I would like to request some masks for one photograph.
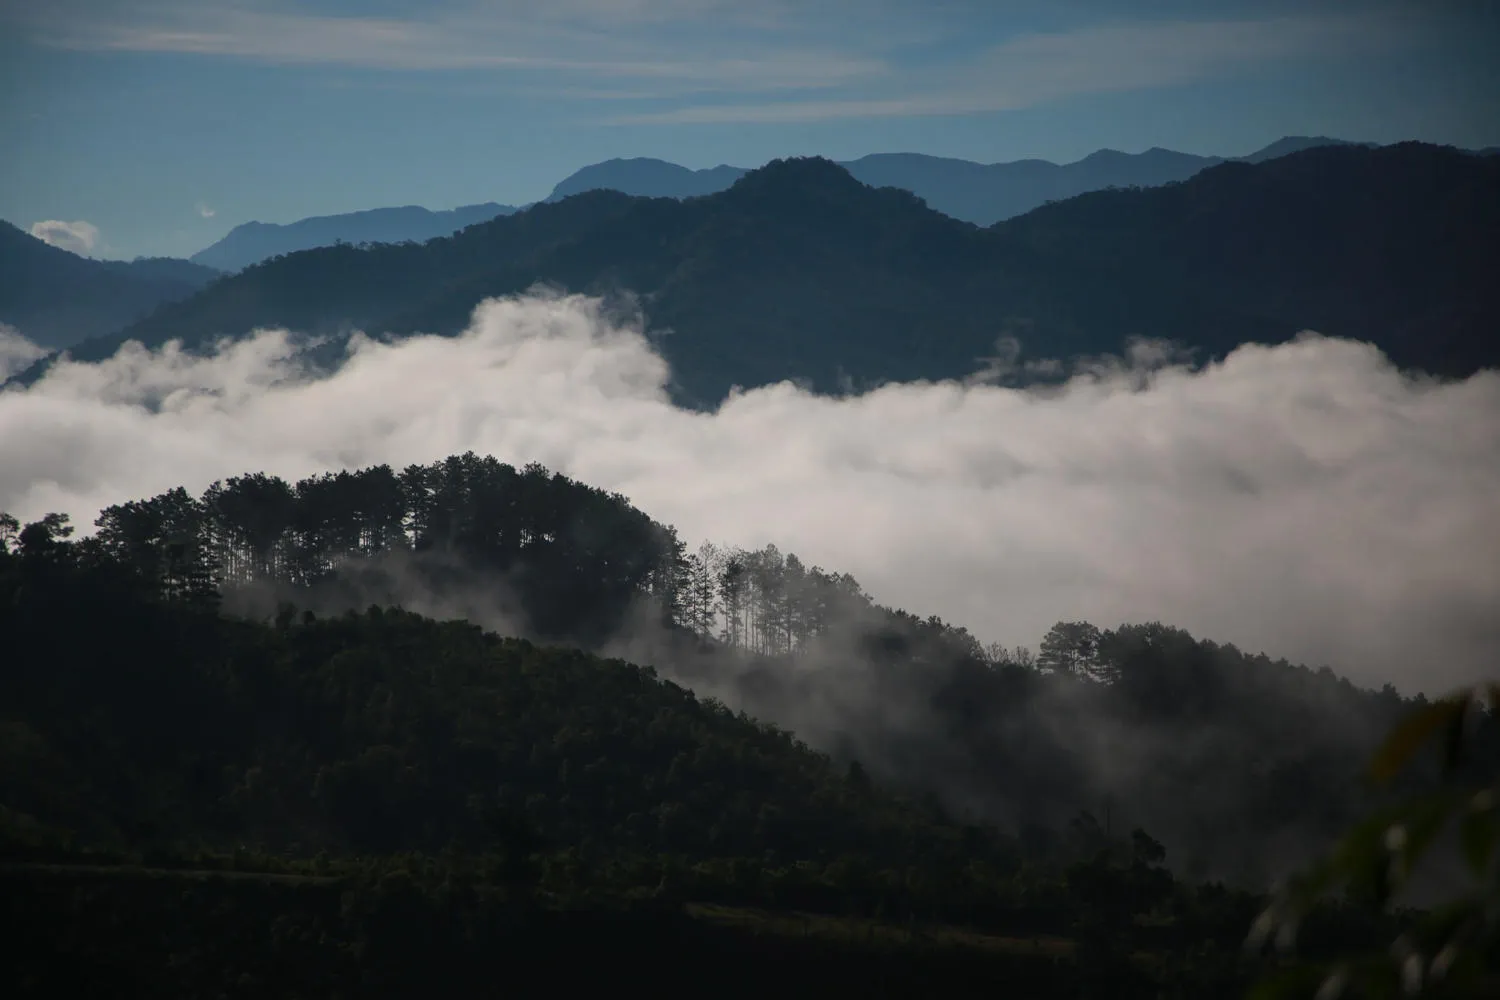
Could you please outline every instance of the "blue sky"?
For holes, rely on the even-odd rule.
[[[1290,133],[1387,142],[1413,138],[1472,147],[1500,144],[1500,6],[1477,0],[1258,0],[1252,3],[1214,0],[734,0],[374,0],[0,0],[0,217],[27,228],[41,221],[81,222],[73,244],[100,256],[192,253],[251,218],[275,222],[386,205],[532,201],[577,167],[614,156],[655,156],[693,166],[756,165],[777,156],[819,153],[842,159],[880,151],[914,151],[990,162],[1037,156],[1065,163],[1104,146],[1136,152],[1157,145],[1196,153],[1243,154]]]

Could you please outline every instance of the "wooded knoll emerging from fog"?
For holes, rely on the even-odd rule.
[[[878,606],[849,575],[810,566],[772,546],[753,553],[707,546],[688,554],[674,531],[611,495],[531,465],[522,470],[470,454],[400,471],[379,467],[291,482],[250,474],[216,484],[197,499],[182,489],[105,509],[92,538],[64,545],[57,518],[21,531],[21,553],[57,551],[79,566],[104,565],[151,600],[292,623],[288,606],[323,615],[394,605],[652,665],[665,676],[797,734],[800,739],[952,814],[1007,827],[1044,854],[1062,829],[1096,825],[1104,832],[1142,825],[1166,842],[1180,870],[1260,882],[1306,856],[1370,801],[1349,778],[1383,731],[1411,703],[1392,690],[1362,692],[1325,668],[1316,672],[1195,638],[1154,622],[1103,630],[1082,622],[1059,623],[1032,652],[983,647],[965,629]],[[264,834],[286,842],[316,838],[311,802],[270,823]],[[658,816],[629,835],[651,845],[665,828]],[[510,781],[492,760],[486,783]],[[184,731],[179,751],[192,758],[192,737]]]

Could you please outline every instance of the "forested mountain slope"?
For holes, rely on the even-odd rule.
[[[1500,294],[1490,277],[1500,265],[1500,160],[1413,143],[1376,150],[1352,146],[1329,147],[1252,164],[1229,163],[1204,172],[1191,182],[1135,191],[1099,191],[1043,207],[996,229],[1047,273],[1071,274],[1082,298],[1086,291],[1144,318],[1159,309],[1158,291],[1171,286],[1184,308],[1209,310],[1230,302],[1242,316],[1298,324],[1321,332],[1372,340],[1399,363],[1446,375],[1459,375],[1500,363],[1500,340],[1494,332]]]
[[[686,880],[733,889],[739,858],[782,873],[761,889],[824,908],[863,892],[865,910],[879,904],[1004,920],[990,896],[999,872],[1016,870],[1025,848],[995,828],[957,822],[940,805],[883,791],[857,764],[840,767],[784,730],[748,718],[628,663],[490,634],[465,621],[440,622],[379,606],[325,618],[287,606],[266,623],[225,617],[177,548],[162,553],[175,569],[122,557],[117,536],[72,543],[55,517],[11,532],[0,551],[0,621],[7,634],[0,797],[8,848],[40,859],[70,843],[110,851],[149,851],[167,857],[228,847],[293,858],[451,852],[565,853],[555,871],[511,873],[568,888],[582,875],[567,862],[604,865],[591,879],[620,888]],[[1087,859],[1106,847],[1158,864],[1159,844],[1083,823],[1033,852],[1041,860]],[[1066,926],[1042,908],[1026,917],[1039,930]],[[823,870],[837,863],[838,900],[816,900],[830,891]],[[890,883],[886,871],[914,873]]]
[[[259,474],[218,483],[198,499],[181,490],[104,510],[95,535],[67,551],[125,569],[143,593],[263,621],[296,622],[278,610],[287,602],[324,616],[391,604],[647,664],[686,687],[791,730],[808,743],[944,810],[1008,827],[1045,855],[1071,830],[1118,831],[1141,825],[1165,842],[1180,870],[1259,883],[1300,860],[1371,801],[1348,777],[1408,703],[1392,690],[1365,693],[1332,675],[1241,653],[1154,623],[1101,630],[1085,623],[1059,623],[1035,655],[983,647],[963,629],[879,607],[846,575],[805,565],[792,554],[704,549],[688,554],[674,532],[614,497],[531,466],[522,471],[468,454],[398,472],[382,467],[289,483]],[[361,677],[378,641],[369,652],[343,657]],[[470,643],[463,632],[432,632],[435,656],[445,636]],[[205,640],[228,650],[241,632]],[[366,623],[346,642],[358,645],[375,625]],[[30,528],[45,550],[45,524]],[[381,758],[370,767],[397,767],[397,758]],[[418,694],[399,697],[416,713]],[[504,646],[509,663],[524,647]]]
[[[396,471],[382,466],[289,482],[258,474],[109,507],[83,541],[55,514],[24,526],[0,516],[0,906],[17,927],[19,996],[103,987],[118,995],[407,995],[419,989],[476,993],[500,977],[537,974],[581,950],[655,984],[699,982],[718,959],[752,968],[729,993],[807,995],[859,983],[890,995],[989,995],[1001,985],[1037,996],[1222,996],[1238,992],[1263,967],[1240,947],[1263,898],[1195,878],[1233,865],[1247,882],[1299,837],[1316,849],[1374,800],[1354,779],[1367,751],[1410,701],[1151,625],[1104,630],[1063,621],[1030,653],[981,647],[964,630],[876,606],[851,579],[775,551],[685,550],[674,533],[615,496],[546,472],[466,455]],[[1406,924],[1353,898],[1314,908],[1300,933],[1304,954],[1325,958],[1386,943]],[[1496,729],[1482,718],[1471,739],[1476,752],[1494,758]],[[599,988],[594,968],[547,973],[558,983]],[[390,605],[398,602],[471,617],[443,623]],[[554,645],[484,631],[485,616]],[[656,670],[581,647],[649,654]]]
[[[1475,279],[1500,267],[1500,160],[1410,142],[1395,147],[1317,147],[1258,164],[1224,163],[1175,186],[1088,194],[982,230],[934,212],[905,191],[866,188],[826,159],[780,161],[744,176],[725,192],[686,201],[635,198],[600,190],[532,208],[420,246],[331,247],[294,254],[249,268],[189,300],[164,307],[118,336],[78,346],[75,357],[103,358],[129,337],[154,346],[176,337],[192,345],[270,325],[335,336],[356,327],[378,332],[458,332],[480,300],[549,282],[573,291],[640,295],[652,327],[674,331],[662,343],[684,402],[711,406],[730,388],[798,378],[826,392],[895,380],[965,376],[994,354],[998,337],[1017,336],[1029,358],[1118,353],[1132,336],[1167,337],[1214,357],[1246,341],[1279,341],[1307,328],[1372,341],[1404,365],[1457,374],[1497,362],[1495,283]]]
[[[113,511],[95,541],[71,542],[60,518],[0,529],[0,619],[8,654],[0,674],[0,893],[17,948],[11,968],[23,997],[85,987],[139,995],[407,995],[419,988],[471,993],[503,976],[546,974],[555,983],[598,986],[598,970],[565,961],[581,951],[659,985],[713,974],[711,956],[748,965],[730,989],[803,995],[862,982],[889,995],[919,995],[941,982],[947,995],[988,995],[1001,984],[1039,996],[1156,997],[1164,987],[1201,997],[1243,987],[1257,966],[1236,956],[1259,901],[1254,895],[1174,879],[1161,845],[1144,829],[1101,825],[1085,812],[1057,832],[1023,828],[1020,836],[956,817],[938,801],[891,794],[856,764],[840,765],[781,730],[694,695],[640,667],[379,607],[326,617],[285,607],[265,623],[218,614],[204,552],[177,525],[129,550],[124,525],[140,526],[178,496]],[[1315,950],[1376,943],[1392,924],[1345,905],[1322,910],[1307,933]],[[220,494],[218,527],[240,522],[250,530],[218,551],[255,559],[265,512],[234,506],[243,484]],[[578,535],[538,543],[572,546]]]
[[[54,247],[6,222],[0,221],[0,322],[15,327],[36,344],[50,348],[64,348],[82,340],[111,334],[139,319],[161,303],[186,298],[221,275],[215,269],[172,258],[144,258],[129,262],[94,260]]]

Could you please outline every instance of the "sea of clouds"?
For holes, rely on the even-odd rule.
[[[1031,645],[1058,619],[1086,619],[1105,627],[1155,619],[1245,649],[1333,668],[1362,684],[1433,692],[1495,671],[1500,618],[1500,372],[1446,382],[1401,373],[1372,345],[1309,335],[1279,347],[1245,346],[1221,362],[1197,369],[1150,350],[1114,365],[1094,365],[1056,385],[1025,388],[974,382],[895,384],[846,398],[819,397],[787,383],[734,394],[714,412],[684,411],[669,400],[670,370],[635,318],[587,297],[539,294],[481,303],[464,335],[386,342],[356,336],[343,366],[329,376],[307,367],[290,332],[269,329],[203,356],[129,345],[104,363],[58,363],[35,385],[0,390],[0,507],[24,519],[62,510],[86,527],[104,505],[257,470],[294,478],[338,468],[423,462],[471,449],[518,465],[533,461],[625,496],[687,540],[755,546],[771,542],[813,564],[852,573],[879,602],[966,625],[982,640]],[[39,353],[13,331],[0,330],[0,376]]]

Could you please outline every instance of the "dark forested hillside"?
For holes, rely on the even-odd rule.
[[[1166,337],[1217,356],[1248,340],[1278,342],[1306,328],[1373,341],[1404,364],[1452,374],[1496,362],[1497,292],[1477,277],[1498,269],[1500,160],[1410,142],[1385,148],[1317,147],[1257,164],[1230,162],[1164,188],[1100,192],[1061,202],[983,231],[935,212],[905,191],[866,188],[826,159],[779,161],[746,175],[725,192],[686,201],[635,198],[599,190],[532,208],[421,246],[330,247],[258,264],[185,302],[169,305],[117,337],[79,346],[78,358],[106,357],[125,336],[153,346],[178,336],[193,344],[278,324],[306,333],[460,331],[483,297],[520,292],[543,280],[579,292],[630,291],[643,297],[651,324],[674,331],[663,343],[682,401],[709,406],[735,384],[752,386],[795,377],[830,392],[890,380],[955,377],[975,372],[1003,336],[1019,337],[1028,358],[1119,352],[1131,336]]]
[[[1489,277],[1500,264],[1500,161],[1448,149],[1410,143],[1374,150],[1353,146],[1329,147],[1252,164],[1232,163],[1213,168],[1186,183],[1135,191],[1099,191],[1047,206],[996,229],[1049,273],[1071,274],[1079,293],[1114,302],[1143,320],[1160,308],[1153,290],[1172,286],[1183,307],[1213,312],[1216,305],[1233,302],[1241,316],[1291,321],[1321,332],[1373,340],[1398,363],[1457,376],[1500,363],[1500,342],[1493,333],[1500,295]],[[1225,325],[1201,344],[1222,351],[1233,328]]]
[[[150,567],[120,560],[109,543],[70,543],[56,518],[13,530],[0,545],[0,622],[7,648],[0,694],[0,893],[47,954],[70,956],[63,966],[16,955],[23,986],[86,980],[103,968],[152,981],[154,995],[192,989],[182,978],[208,975],[245,985],[291,975],[299,985],[347,976],[346,963],[414,975],[414,953],[428,960],[425,982],[466,982],[478,934],[487,952],[528,936],[541,948],[549,930],[599,956],[593,937],[630,928],[654,954],[703,934],[714,948],[714,914],[742,923],[764,909],[883,921],[956,922],[1026,937],[945,949],[947,974],[1003,969],[1058,986],[1079,974],[1054,959],[1071,953],[1078,920],[1099,922],[1098,973],[1114,968],[1133,996],[1150,978],[1129,963],[1121,934],[1148,948],[1230,955],[1255,901],[1217,889],[1200,897],[1160,869],[1161,849],[1144,831],[1114,836],[1086,827],[1029,863],[1018,840],[878,789],[859,767],[840,768],[787,733],[695,696],[641,668],[379,607],[326,619],[289,610],[264,624],[218,616],[201,590],[164,597]],[[648,906],[634,919],[569,920],[534,907],[603,899]],[[859,924],[809,955],[834,964],[848,942],[877,961],[892,945]],[[737,932],[738,951],[766,955],[782,946]],[[1133,917],[1160,909],[1157,931],[1130,929]],[[1242,974],[1222,960],[1209,973],[1230,980]],[[670,916],[691,901],[697,922]],[[380,976],[360,992],[394,988]],[[800,938],[809,918],[793,917]]]
[[[1180,870],[1259,884],[1301,860],[1371,800],[1346,779],[1407,703],[1392,690],[1365,693],[1333,675],[1245,654],[1155,623],[1100,629],[1086,623],[1059,623],[1036,652],[983,647],[964,629],[880,607],[847,575],[812,566],[773,547],[750,553],[707,545],[689,555],[675,533],[613,496],[531,466],[521,470],[468,454],[398,472],[383,467],[287,482],[251,474],[215,484],[199,498],[180,490],[106,509],[76,556],[125,568],[140,593],[262,621],[299,621],[290,606],[323,616],[393,605],[648,664],[697,692],[789,729],[839,761],[953,812],[1025,833],[1043,854],[1069,829],[1121,830],[1140,824],[1164,840]]]
[[[1001,986],[1035,996],[1222,996],[1241,988],[1263,965],[1240,950],[1262,897],[1193,876],[1227,868],[1252,881],[1301,837],[1323,842],[1371,799],[1353,780],[1360,757],[1405,706],[1395,692],[1365,693],[1332,676],[1241,654],[1164,627],[1058,623],[1035,652],[982,647],[962,629],[876,606],[854,581],[775,551],[685,550],[673,532],[614,496],[550,473],[466,455],[396,472],[383,467],[287,482],[259,473],[107,508],[85,540],[58,514],[25,525],[0,514],[0,912],[21,931],[9,940],[21,997],[100,988],[117,995],[469,995],[503,977],[547,973],[555,983],[599,988],[604,969],[551,967],[581,952],[659,985],[698,982],[720,961],[745,966],[729,993],[809,995],[863,984],[886,995],[990,995]],[[1301,925],[1304,954],[1323,959],[1386,942],[1409,921],[1355,897],[1314,907]],[[441,622],[392,604],[458,609],[470,619]],[[649,654],[657,667],[592,654],[582,647]],[[551,646],[481,628],[487,617],[508,631],[562,640]],[[1493,755],[1494,727],[1475,737]]]
[[[267,852],[354,854],[479,847],[510,829],[599,856],[682,852],[696,861],[778,852],[789,863],[870,851],[886,865],[905,863],[914,838],[948,846],[952,866],[960,843],[921,809],[861,790],[786,733],[737,716],[631,665],[485,634],[476,626],[379,609],[321,620],[309,615],[261,626],[131,598],[126,582],[47,560],[32,545],[6,582],[8,649],[16,656],[5,676],[8,728],[6,806],[13,814],[61,826],[96,844],[159,847],[244,843]],[[88,613],[95,628],[66,630],[44,597]],[[997,840],[983,850],[998,858],[1010,847]],[[47,661],[51,672],[23,669]]]
[[[10,224],[0,220],[0,322],[14,326],[35,343],[48,348],[62,348],[83,340],[111,334],[146,315],[161,303],[186,298],[219,276],[218,270],[172,258],[144,258],[129,262],[92,260],[49,245]]]
[[[105,988],[113,995],[407,995],[419,988],[468,995],[501,977],[547,975],[551,983],[600,986],[599,960],[659,985],[716,975],[716,960],[741,965],[731,995],[819,995],[831,987],[867,984],[887,995],[919,995],[942,983],[948,995],[987,995],[1002,984],[1038,996],[1204,996],[1243,986],[1256,966],[1236,956],[1259,900],[1216,884],[1194,887],[1168,874],[1163,847],[1143,828],[1101,825],[1085,813],[1052,834],[960,821],[936,799],[891,794],[856,763],[840,764],[791,735],[661,679],[652,670],[378,606],[326,618],[287,606],[265,623],[221,616],[186,536],[169,529],[150,550],[121,548],[118,510],[96,540],[71,541],[63,518],[0,527],[0,624],[7,654],[0,672],[0,903],[9,925],[7,970],[20,997]],[[1322,909],[1309,930],[1314,952],[1375,943],[1392,923],[1349,905]],[[222,550],[252,559],[257,547],[243,538]],[[590,955],[583,969],[564,956]]]

